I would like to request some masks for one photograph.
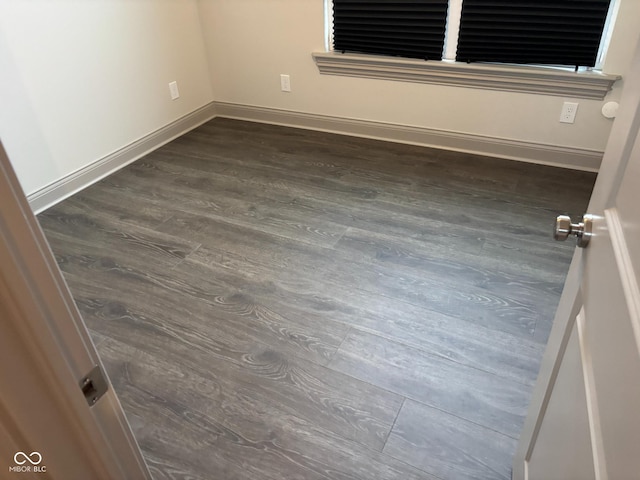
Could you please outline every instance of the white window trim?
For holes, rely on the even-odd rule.
[[[598,55],[599,59],[595,69],[589,69],[576,72],[569,68],[532,65],[518,65],[479,63],[468,64],[455,61],[462,4],[462,0],[450,0],[444,49],[442,61],[426,61],[407,58],[360,54],[345,54],[331,50],[332,40],[332,17],[331,0],[325,0],[325,44],[326,52],[314,52],[312,55],[321,74],[390,80],[526,93],[601,100],[610,91],[617,80],[621,79],[621,75],[605,74],[600,70],[609,41],[619,5],[619,0],[612,1]],[[455,31],[455,35],[449,35],[449,31]]]
[[[603,99],[620,76],[603,73],[595,70],[576,72],[560,68],[536,66],[516,66],[500,64],[466,63],[443,61],[427,61],[404,58],[359,54],[344,54],[337,52],[314,52],[312,56],[321,74],[402,81],[484,89],[591,99]]]
[[[615,21],[617,17],[620,4],[620,0],[612,0],[610,6],[607,16],[603,33],[600,44],[595,68],[600,71],[604,63],[605,57],[608,50],[614,27]]]
[[[462,11],[462,0],[449,0],[449,5],[447,17],[444,48],[442,60],[446,60],[455,61],[456,57]]]

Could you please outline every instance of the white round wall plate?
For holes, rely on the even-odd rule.
[[[612,101],[605,103],[602,108],[602,113],[604,117],[611,119],[615,118],[618,110],[619,106],[618,102]]]

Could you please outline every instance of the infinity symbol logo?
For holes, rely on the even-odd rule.
[[[23,452],[19,451],[14,456],[14,462],[19,465],[23,465],[28,461],[33,465],[37,465],[41,463],[42,457],[39,452],[33,452],[28,455]],[[21,461],[17,460],[21,457],[24,459]],[[35,456],[37,458],[36,460],[32,459]]]

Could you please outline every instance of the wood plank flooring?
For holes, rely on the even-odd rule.
[[[41,214],[39,220],[100,353],[155,479],[274,480],[390,480],[509,479],[512,458],[574,246],[551,241],[552,220],[560,213],[583,214],[596,176],[592,174],[458,153],[227,119],[215,119]]]

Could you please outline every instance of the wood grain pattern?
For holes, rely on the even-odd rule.
[[[97,245],[101,254],[108,254],[118,257],[122,251],[128,254],[122,258],[131,259],[136,264],[144,265],[148,262],[169,268],[178,264],[201,244],[180,237],[167,235],[160,232],[137,226],[121,223],[99,213],[89,216],[69,202],[65,207],[65,213],[61,215],[54,210],[50,210],[40,215],[39,219],[41,226],[45,229],[49,243],[55,246],[58,239],[60,244],[68,247],[73,242],[72,251],[76,254],[97,252]],[[54,248],[54,253],[62,251]]]
[[[407,303],[392,297],[375,295],[357,288],[344,289],[341,283],[319,282],[315,262],[308,264],[301,262],[292,247],[289,257],[285,252],[277,253],[274,241],[262,249],[262,255],[255,257],[235,255],[223,239],[231,232],[227,229],[224,236],[215,236],[218,247],[201,247],[189,258],[207,264],[216,278],[230,278],[232,282],[241,284],[244,291],[284,310],[296,313],[296,318],[312,318],[324,323],[329,319],[351,325],[429,352],[530,385],[535,381],[543,346],[529,338],[505,332]],[[248,252],[250,248],[240,235],[232,243]],[[333,258],[326,258],[323,263],[332,266]],[[259,259],[270,259],[266,264]]]
[[[276,265],[272,270],[280,269],[277,265],[287,266],[279,280],[300,289],[321,291],[334,285],[349,285],[351,289],[363,290],[374,296],[381,295],[399,299],[410,304],[484,325],[488,325],[494,329],[524,335],[532,335],[539,317],[551,316],[553,312],[544,300],[554,301],[560,288],[558,284],[543,284],[552,292],[548,296],[542,287],[539,291],[527,290],[525,281],[518,283],[514,282],[508,286],[511,291],[520,290],[515,296],[497,288],[484,288],[473,284],[473,278],[469,274],[460,282],[424,268],[403,268],[383,262],[371,263],[371,255],[366,256],[365,247],[346,249],[341,239],[331,250],[312,248],[304,242],[296,242],[262,233],[254,234],[229,226],[215,218],[179,213],[160,226],[161,231],[176,235],[185,230],[191,231],[191,238],[198,242],[207,242],[207,238],[216,240],[208,243],[233,252],[233,243],[248,256],[268,259]],[[460,262],[454,262],[451,271],[464,269]],[[413,267],[418,265],[418,257],[414,255]],[[347,241],[350,231],[342,237]],[[479,270],[470,268],[468,272]]]
[[[162,422],[139,425],[138,437],[143,445],[163,450],[175,458],[195,458],[192,449],[200,453],[196,461],[196,469],[215,472],[216,478],[301,478],[310,479],[335,478],[426,479],[430,477],[419,471],[380,453],[381,446],[369,449],[357,442],[346,442],[344,436],[335,434],[329,424],[312,415],[306,418],[290,406],[292,402],[282,390],[288,384],[306,384],[309,403],[319,400],[333,417],[351,416],[354,420],[350,427],[358,429],[368,422],[368,415],[345,402],[326,397],[318,388],[318,379],[314,380],[299,366],[285,365],[277,353],[271,351],[245,359],[262,379],[252,378],[238,371],[210,371],[198,361],[186,366],[173,360],[151,355],[110,339],[100,347],[100,353],[120,395],[132,403],[138,403],[138,409],[163,418]],[[354,389],[361,389],[361,401],[370,404],[382,400],[370,386],[354,384]],[[154,395],[159,376],[165,387],[160,398]],[[168,442],[171,436],[185,438],[184,444],[178,445]],[[270,389],[264,378],[270,378],[274,384]],[[167,442],[172,445],[171,451],[167,449]]]
[[[388,390],[444,411],[517,439],[523,423],[531,390],[525,386],[469,366],[458,364],[438,356],[418,351],[407,346],[372,334],[358,331],[354,329],[347,337],[328,367],[337,371],[382,387]]]
[[[456,417],[436,409],[408,400],[404,404],[396,422],[394,429],[385,448],[385,452],[396,458],[418,464],[423,470],[432,472],[440,478],[453,478],[461,480],[507,480],[511,478],[511,467],[503,462],[504,452],[515,452],[517,443],[514,439],[472,423],[463,421]]]
[[[155,479],[282,480],[508,479],[513,451],[574,247],[551,241],[549,231],[557,213],[583,214],[595,178],[592,174],[412,146],[218,118],[181,137],[42,214],[38,217],[109,373]]]

